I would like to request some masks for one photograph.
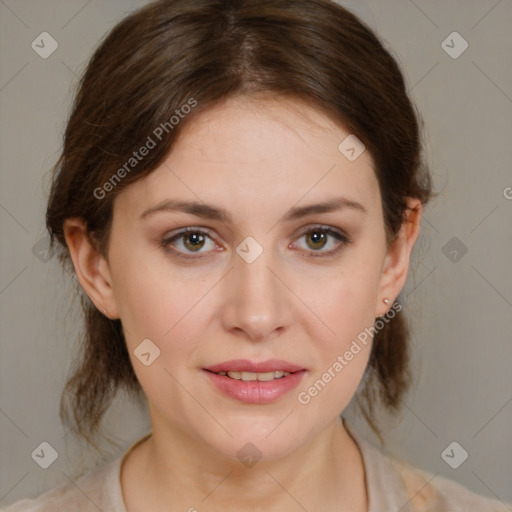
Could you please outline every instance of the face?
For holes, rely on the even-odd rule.
[[[363,375],[370,354],[371,342],[354,344],[382,312],[382,295],[387,257],[381,197],[368,150],[351,162],[337,148],[350,133],[308,106],[289,100],[253,100],[238,98],[205,112],[189,123],[164,163],[147,177],[127,187],[115,200],[108,260],[112,297],[108,308],[121,318],[133,367],[148,399],[154,431],[169,427],[231,459],[246,442],[253,442],[268,460],[297,450],[334,421],[350,402]]]

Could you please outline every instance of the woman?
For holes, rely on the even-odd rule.
[[[423,208],[432,194],[429,172],[422,164],[418,122],[397,64],[373,33],[352,14],[329,0],[200,1],[168,0],[149,4],[117,25],[94,54],[82,80],[66,131],[63,152],[56,166],[46,222],[61,261],[75,273],[82,290],[86,329],[82,361],[66,387],[61,413],[92,443],[104,413],[118,388],[144,393],[153,430],[112,463],[37,498],[14,504],[10,510],[94,510],[117,511],[210,510],[463,511],[507,510],[502,503],[484,498],[444,478],[435,478],[383,454],[359,436],[340,416],[354,396],[373,429],[379,433],[373,413],[378,402],[395,411],[409,384],[407,329],[398,297],[407,277],[411,252],[418,237]]]

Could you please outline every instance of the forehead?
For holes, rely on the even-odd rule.
[[[332,155],[339,156],[337,150],[339,143],[351,133],[346,128],[330,119],[321,112],[300,101],[284,97],[259,99],[244,96],[230,99],[203,112],[200,116],[185,127],[173,152],[175,161],[186,151],[187,157],[218,162],[228,158],[230,163],[242,166],[249,162],[252,168],[259,163],[265,166],[258,170],[271,174],[274,167],[287,168],[283,163],[293,155],[307,157],[308,162],[317,158],[319,162]]]
[[[203,112],[186,124],[165,161],[147,177],[129,186],[117,197],[121,206],[129,200],[132,211],[145,209],[170,197],[188,200],[202,200],[229,208],[254,206],[254,210],[262,214],[277,205],[293,206],[299,202],[324,201],[328,196],[343,195],[366,204],[368,210],[380,208],[380,197],[371,157],[367,150],[352,162],[339,149],[340,144],[351,134],[342,126],[315,109],[299,101],[280,98],[260,100],[243,97],[228,100]]]

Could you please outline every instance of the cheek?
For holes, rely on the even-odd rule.
[[[213,284],[201,279],[193,279],[188,273],[161,263],[155,258],[134,254],[133,257],[123,257],[118,260],[116,279],[116,298],[130,358],[138,380],[151,403],[161,410],[184,410],[189,396],[181,390],[180,383],[185,382],[191,369],[198,370],[194,366],[198,349],[197,343],[204,329],[204,308],[208,306],[207,301],[201,301]],[[149,352],[150,364],[146,365],[141,355]],[[182,419],[174,417],[175,423],[181,423]],[[144,351],[138,347],[144,347]]]
[[[187,314],[194,306],[206,286],[201,279],[195,278],[192,273],[171,265],[156,251],[134,251],[129,254],[114,254],[112,260],[115,264],[112,272],[116,301],[123,326],[127,334],[127,340],[129,344],[137,343],[146,338],[153,339],[157,342],[168,337],[187,319]]]
[[[347,280],[340,279],[322,299],[325,303],[323,320],[333,332],[327,332],[321,337],[312,338],[311,353],[316,356],[309,375],[298,391],[296,397],[297,401],[307,414],[317,418],[322,418],[327,422],[346,408],[357,390],[366,369],[372,346],[371,329],[374,325],[373,308],[367,305],[374,299],[375,294],[373,286],[365,287],[353,280],[352,276]]]
[[[214,294],[210,292],[215,283],[214,276],[173,265],[160,255],[140,252],[129,255],[119,255],[113,275],[116,286],[115,291],[127,346],[134,370],[140,383],[148,396],[157,401],[164,396],[166,402],[177,405],[180,395],[178,382],[183,382],[191,370],[197,372],[200,348],[198,342],[204,334],[206,327],[212,320],[213,307],[211,301]],[[151,340],[149,352],[155,351],[158,355],[148,367],[136,356],[147,339]]]
[[[311,309],[318,312],[326,327],[323,338],[329,352],[343,350],[355,338],[375,323],[375,306],[379,290],[380,262],[378,254],[366,256],[360,252],[353,251],[340,265],[340,269],[318,281],[314,292],[308,296],[308,305],[311,305]]]
[[[372,330],[375,320],[374,314],[379,282],[380,268],[378,254],[364,257],[359,253],[357,258],[347,258],[343,269],[329,279],[321,280],[322,285],[310,298],[311,310],[318,311],[325,328],[321,337],[311,329],[309,338],[312,342],[311,353],[318,356],[308,379],[298,390],[296,401],[317,417],[341,413],[351,400],[364,374],[370,355],[372,344]]]

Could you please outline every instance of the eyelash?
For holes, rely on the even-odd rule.
[[[351,244],[353,242],[343,232],[335,230],[332,228],[319,225],[309,228],[300,234],[296,240],[316,231],[320,231],[337,239],[339,243],[336,248],[329,251],[309,251],[307,258],[331,258],[335,256],[341,251],[343,247]],[[213,241],[213,238],[203,228],[188,227],[161,241],[160,246],[166,250],[172,251],[177,257],[188,260],[203,258],[203,253],[197,253],[197,255],[190,255],[193,253],[188,253],[171,247],[173,242],[183,237],[188,233],[198,233],[207,237]]]

